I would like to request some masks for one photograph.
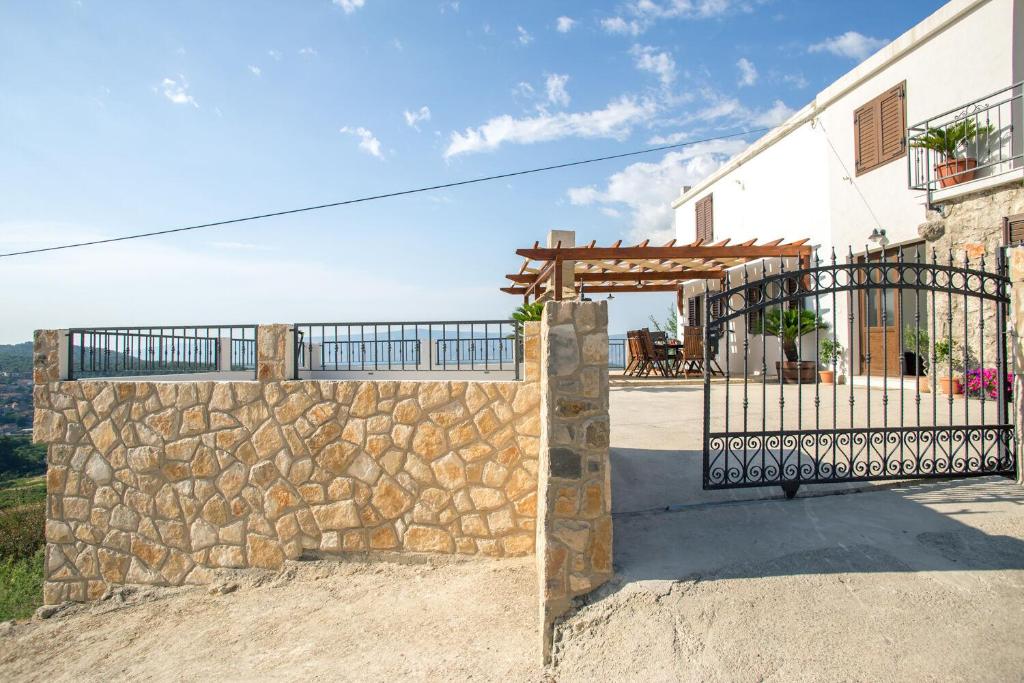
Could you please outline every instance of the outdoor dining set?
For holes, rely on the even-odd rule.
[[[627,332],[627,339],[629,359],[623,372],[625,376],[644,377],[654,375],[671,378],[697,376],[703,376],[705,366],[703,329],[699,327],[683,327],[683,339],[669,338],[665,331],[652,331],[646,328]],[[723,374],[713,355],[708,363],[712,374]]]

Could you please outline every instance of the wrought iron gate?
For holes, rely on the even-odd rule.
[[[1010,411],[1013,382],[1007,352],[1009,286],[1004,255],[999,251],[995,272],[987,271],[984,256],[976,263],[929,255],[921,245],[908,254],[902,249],[858,260],[850,253],[844,264],[835,257],[795,270],[786,270],[785,263],[770,263],[733,273],[720,292],[705,290],[703,488],[708,489],[780,485],[791,498],[802,484],[933,477],[1013,476],[1016,468],[1014,429]],[[821,353],[837,338],[843,342],[839,354]],[[959,378],[964,394],[953,394]],[[819,372],[833,373],[831,385]],[[723,373],[712,372],[715,359]]]

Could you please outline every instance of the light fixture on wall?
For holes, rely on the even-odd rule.
[[[606,298],[608,300],[613,300],[614,298],[613,294],[609,292]]]
[[[883,248],[889,244],[889,240],[886,236],[886,229],[875,228],[868,237],[869,241]]]

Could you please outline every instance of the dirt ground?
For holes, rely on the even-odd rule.
[[[536,661],[536,582],[533,560],[451,560],[428,558],[419,563],[318,561],[295,563],[281,573],[248,572],[229,575],[221,585],[238,587],[225,595],[205,587],[136,590],[125,597],[71,608],[48,619],[0,628],[0,681],[46,680],[105,681],[116,679],[151,680],[354,680],[363,681],[436,680],[529,681],[543,678]]]
[[[783,500],[779,490],[743,489],[709,494],[700,490],[700,453],[692,445],[701,424],[688,389],[612,391],[612,463],[616,577],[557,629],[553,667],[537,667],[535,560],[462,560],[408,555],[400,562],[322,561],[295,563],[280,573],[246,572],[224,579],[238,588],[226,594],[204,588],[144,589],[93,605],[73,607],[47,620],[0,628],[0,680],[282,680],[679,681],[1024,681],[1024,487],[1000,477],[857,487],[804,487],[794,501]]]

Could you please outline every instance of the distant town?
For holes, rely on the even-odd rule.
[[[26,342],[12,345],[0,345],[0,435],[31,434],[33,412],[32,395],[32,342]]]

